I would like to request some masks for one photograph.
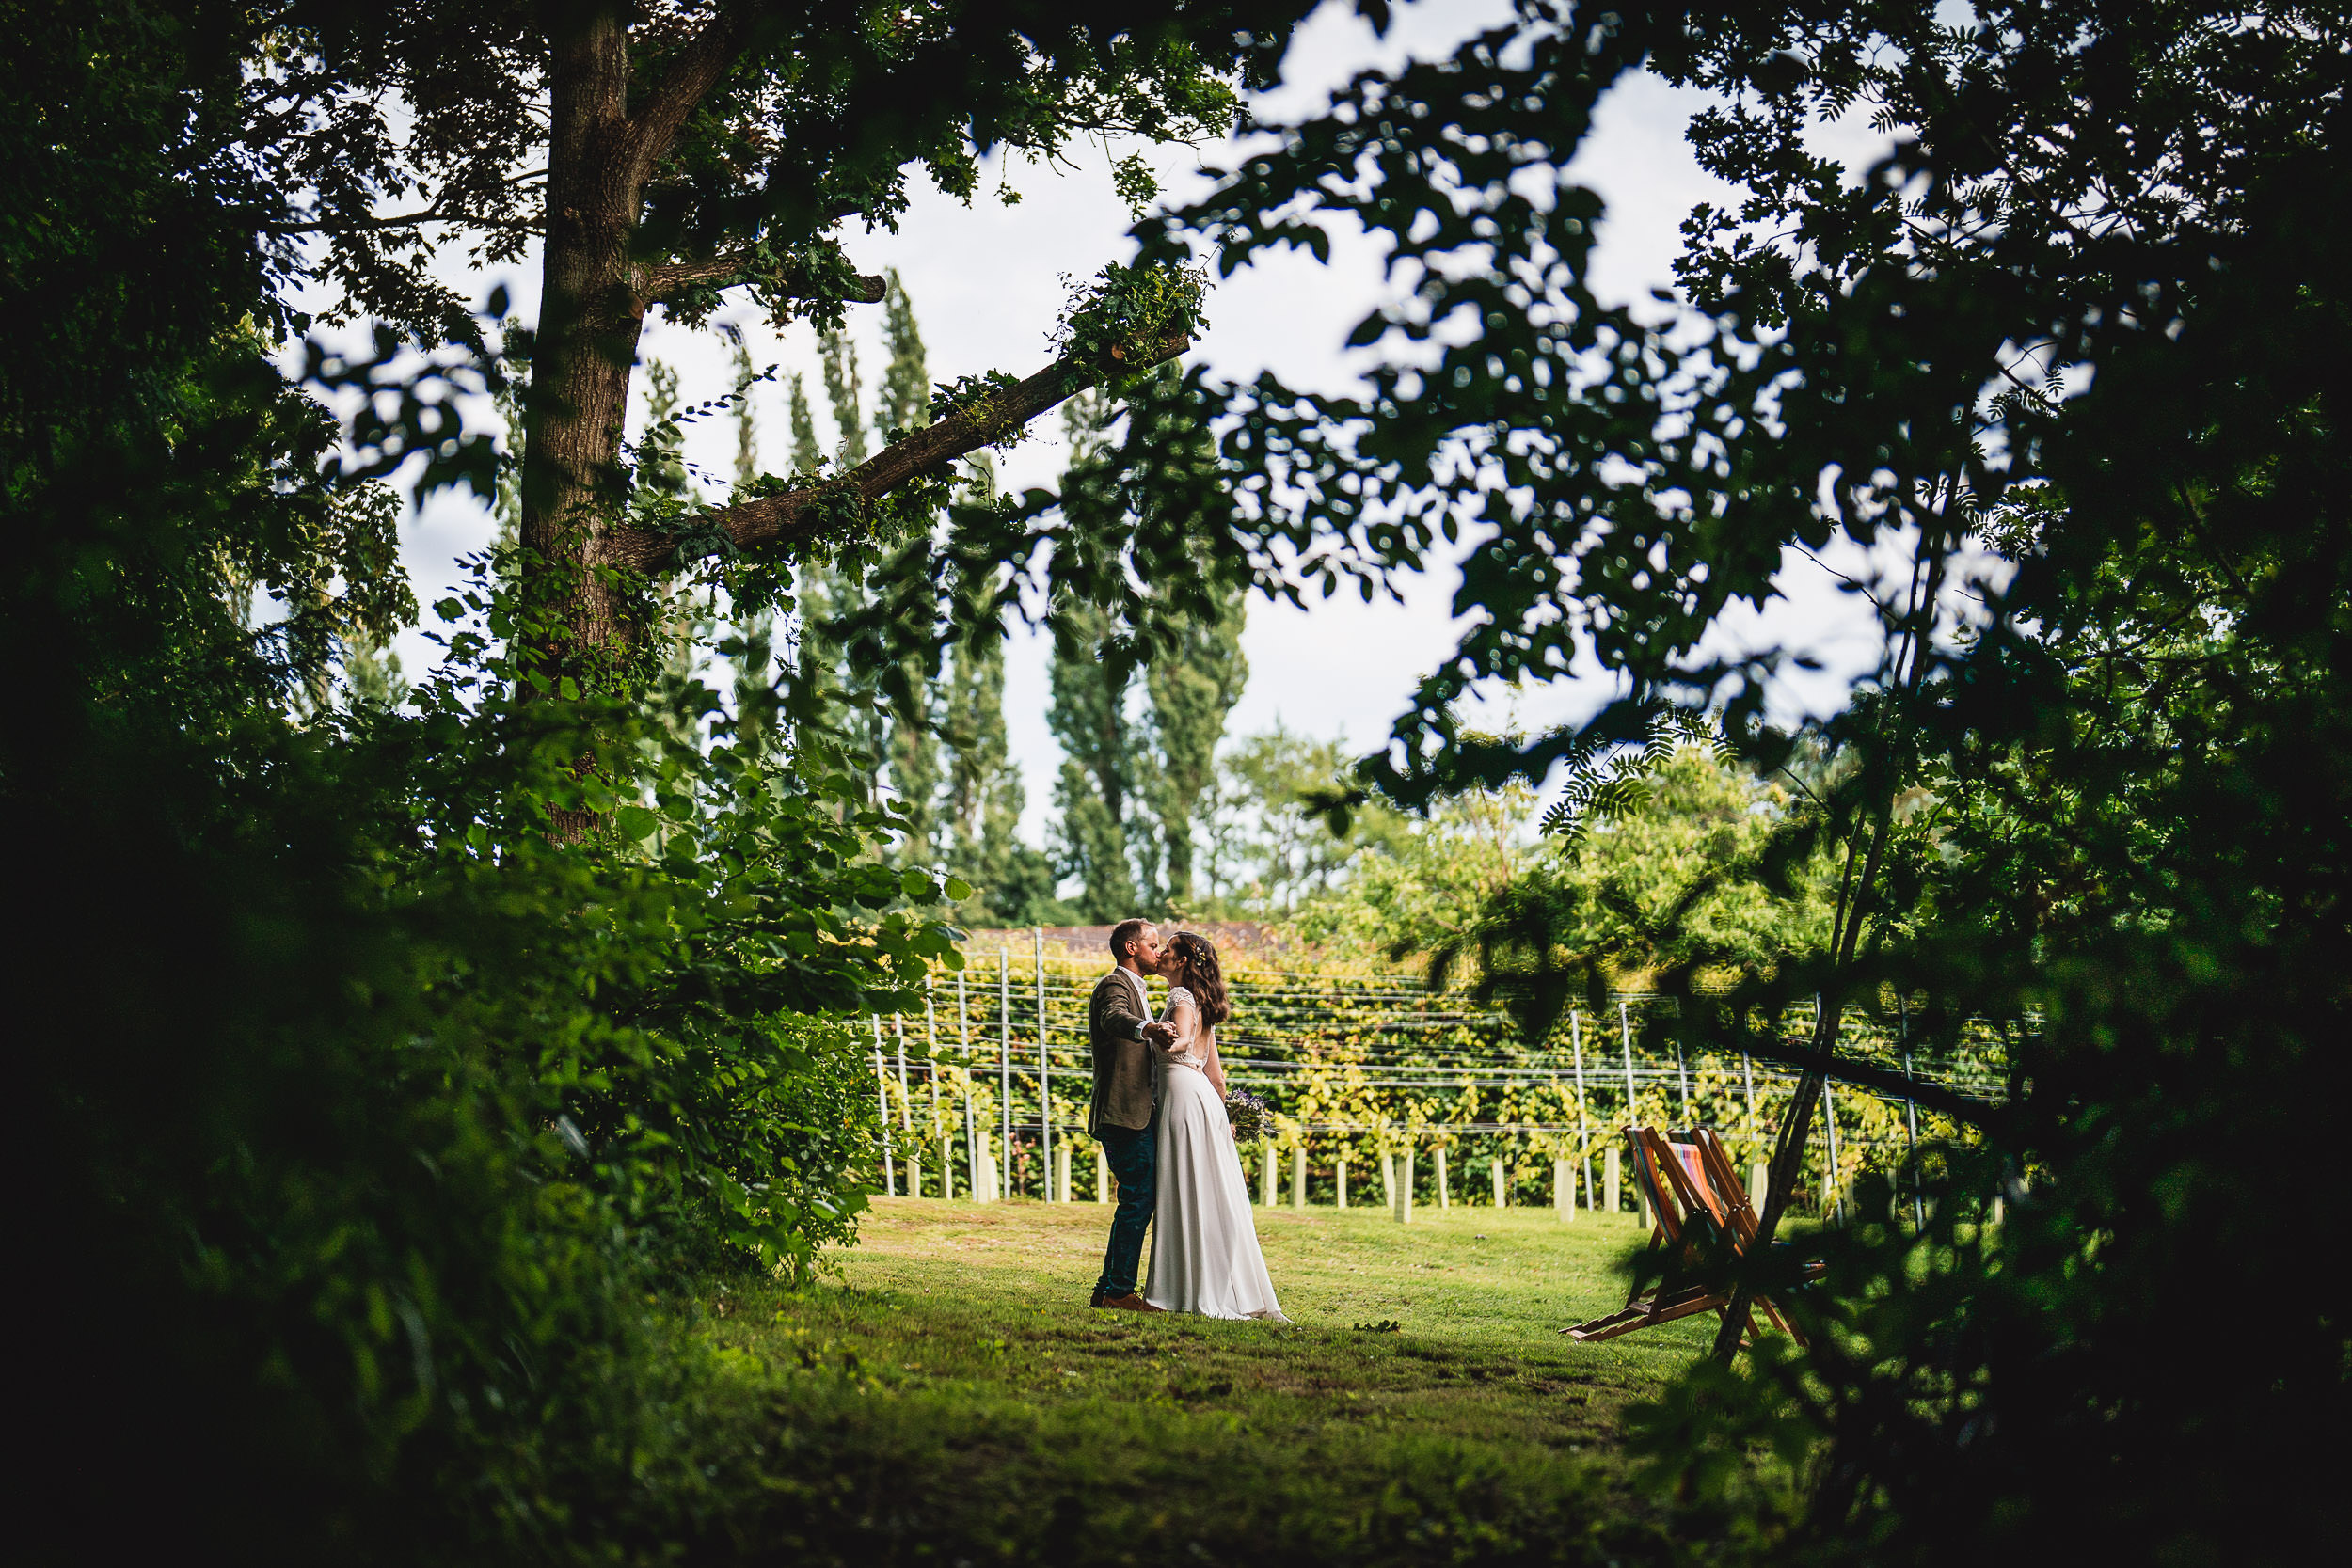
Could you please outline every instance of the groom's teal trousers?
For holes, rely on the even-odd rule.
[[[1118,1183],[1119,1195],[1101,1275],[1094,1291],[1094,1299],[1124,1296],[1136,1290],[1143,1240],[1153,1212],[1156,1187],[1156,1111],[1150,1125],[1140,1130],[1100,1123],[1095,1130]]]

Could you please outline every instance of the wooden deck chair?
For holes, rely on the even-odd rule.
[[[1656,1216],[1650,1248],[1666,1252],[1661,1275],[1645,1292],[1638,1284],[1622,1309],[1560,1331],[1580,1341],[1600,1340],[1711,1310],[1721,1315],[1728,1311],[1729,1293],[1719,1287],[1730,1263],[1752,1244],[1756,1227],[1743,1193],[1711,1168],[1718,1164],[1726,1174],[1730,1166],[1714,1134],[1703,1129],[1672,1140],[1650,1128],[1625,1129],[1634,1179]],[[1776,1304],[1757,1297],[1773,1325],[1795,1334]],[[1758,1332],[1752,1308],[1743,1337],[1753,1338]]]
[[[1602,1339],[1724,1307],[1724,1298],[1703,1282],[1724,1241],[1723,1226],[1696,1191],[1681,1163],[1654,1128],[1624,1129],[1633,1180],[1654,1216],[1650,1250],[1665,1252],[1662,1273],[1646,1293],[1638,1286],[1621,1310],[1562,1330],[1579,1341]]]
[[[1710,1129],[1697,1128],[1679,1134],[1693,1153],[1703,1189],[1710,1193],[1714,1208],[1726,1226],[1736,1249],[1744,1257],[1753,1246],[1758,1230],[1758,1220],[1733,1163],[1718,1136]],[[1775,1325],[1804,1344],[1804,1336],[1787,1320],[1778,1303],[1760,1291],[1753,1298]],[[1824,1270],[1819,1259],[1805,1264],[1804,1278],[1818,1278]]]

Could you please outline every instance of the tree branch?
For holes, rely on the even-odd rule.
[[[2007,1103],[1955,1090],[1874,1063],[1842,1056],[1824,1066],[1813,1045],[1809,1042],[1779,1048],[1742,1041],[1742,1048],[1760,1060],[1818,1073],[1828,1080],[1861,1085],[1893,1097],[1910,1099],[1920,1105],[1998,1137],[2006,1123]]]
[[[742,6],[724,2],[707,24],[672,58],[663,78],[653,86],[628,122],[623,135],[633,166],[630,188],[641,187],[656,164],[664,156],[687,118],[736,63],[750,25]]]
[[[701,261],[650,265],[640,270],[639,296],[647,304],[662,303],[682,291],[699,285],[725,285],[745,278],[754,266],[748,254],[739,252]],[[844,296],[854,303],[880,304],[887,293],[885,280],[879,275],[857,274],[858,291]]]
[[[538,218],[505,218],[447,206],[452,190],[447,184],[426,208],[412,213],[393,214],[336,215],[299,222],[278,222],[262,225],[266,231],[280,233],[352,233],[389,229],[417,227],[431,223],[465,224],[476,228],[518,230],[534,233],[544,232],[544,223]],[[496,182],[498,189],[508,189],[546,181],[547,170],[539,167]]]
[[[700,516],[702,526],[722,528],[738,549],[789,548],[812,543],[840,518],[845,503],[858,513],[898,487],[961,456],[998,442],[1069,398],[1100,383],[1106,367],[1067,356],[1000,393],[988,396],[897,442],[842,476],[825,483],[710,510]],[[631,528],[612,539],[613,562],[649,573],[673,563],[677,542],[670,533]],[[1120,372],[1142,371],[1173,358],[1191,346],[1188,335],[1151,347],[1111,351]]]

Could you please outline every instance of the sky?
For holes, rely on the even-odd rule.
[[[1133,149],[1116,143],[1080,152],[1060,168],[992,159],[969,205],[937,192],[922,177],[897,231],[850,232],[845,247],[862,272],[898,270],[920,323],[934,383],[995,369],[1025,376],[1050,360],[1047,341],[1071,283],[1131,255],[1130,214],[1112,190],[1111,162]],[[1229,738],[1275,726],[1375,751],[1419,680],[1454,647],[1454,573],[1441,568],[1408,585],[1402,603],[1363,604],[1353,592],[1303,609],[1252,598],[1243,641],[1251,677],[1227,725]],[[1738,195],[1696,166],[1683,131],[1704,96],[1635,76],[1610,92],[1570,172],[1606,199],[1592,282],[1605,301],[1631,302],[1670,284],[1680,223],[1694,204]],[[1377,250],[1342,236],[1327,266],[1296,252],[1267,258],[1216,284],[1206,304],[1207,326],[1188,356],[1234,380],[1270,369],[1295,385],[1331,390],[1350,386],[1364,351],[1343,351],[1345,335],[1383,296]],[[1311,114],[1330,88],[1363,68],[1444,55],[1462,38],[1508,17],[1507,2],[1454,0],[1400,8],[1385,40],[1337,0],[1328,0],[1294,40],[1281,87],[1254,104],[1261,122]],[[1804,644],[1827,668],[1783,691],[1783,709],[1827,710],[1876,651],[1868,618],[1822,564],[1792,556],[1778,582],[1784,598],[1722,628],[1725,642]],[[1010,747],[1027,785],[1024,835],[1041,842],[1062,754],[1048,728],[1047,641],[1019,630],[1008,649],[1006,709]],[[777,333],[749,306],[729,313],[756,360],[785,372],[755,390],[754,408],[767,467],[787,463],[784,376],[802,372],[827,436],[814,337],[804,323]],[[487,544],[493,531],[486,509],[461,491],[430,498],[404,537],[404,562],[421,603],[456,579],[456,559]],[[675,327],[656,315],[640,351],[678,370],[682,402],[691,405],[731,389],[729,352],[715,334]],[[1587,675],[1543,688],[1488,693],[1487,719],[1545,725],[1593,709],[1609,689]],[[1058,420],[1049,414],[1023,444],[997,457],[1000,481],[1012,488],[1055,483],[1064,459]],[[1195,193],[1231,147],[1146,149],[1171,199]],[[525,320],[536,315],[536,257],[523,266],[444,274],[478,300],[502,282]],[[729,420],[690,426],[686,457],[715,477],[731,473],[736,432]],[[870,396],[882,364],[880,308],[852,308],[850,326]],[[1820,144],[1857,168],[1879,145],[1862,126],[1824,127]],[[429,666],[433,647],[413,632],[399,646],[411,673]],[[1000,182],[1020,193],[1017,204],[993,198]]]

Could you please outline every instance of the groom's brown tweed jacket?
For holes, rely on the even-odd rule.
[[[1089,1006],[1089,1027],[1093,1064],[1093,1089],[1086,1129],[1092,1135],[1104,1124],[1141,1131],[1150,1124],[1153,1110],[1152,1053],[1140,1035],[1145,1017],[1136,1000],[1137,988],[1116,969],[1097,983]]]

